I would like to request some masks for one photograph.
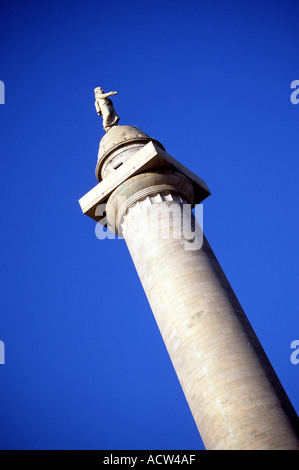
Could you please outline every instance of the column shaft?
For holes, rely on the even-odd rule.
[[[110,201],[115,204],[116,196],[125,195],[128,199],[135,192],[134,201],[121,220],[126,224],[123,234],[157,323],[203,441],[207,449],[240,449],[244,450],[299,449],[296,427],[297,417],[278,379],[205,237],[201,249],[186,249],[184,237],[177,239],[172,234],[176,228],[179,233],[185,216],[183,210],[172,212],[171,221],[163,210],[173,199],[182,210],[186,201],[186,183],[184,196],[178,197],[180,189],[155,192],[151,189],[148,196],[143,195],[138,201],[137,191],[145,181],[145,174],[133,178],[118,189]],[[170,236],[166,239],[156,235],[169,230]],[[154,213],[157,223],[153,224],[150,220]]]

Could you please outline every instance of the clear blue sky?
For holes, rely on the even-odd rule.
[[[1,195],[1,301],[0,340],[5,342],[6,364],[0,366],[0,448],[9,449],[199,449],[203,446],[123,239],[99,241],[95,235],[95,223],[81,213],[78,200],[97,183],[94,175],[99,141],[104,134],[101,120],[95,112],[93,88],[101,85],[106,91],[119,90],[113,101],[123,124],[136,125],[164,145],[167,151],[207,182],[213,194],[204,202],[204,230],[217,256],[295,408],[299,412],[299,367],[290,363],[291,341],[299,339],[298,316],[298,168],[299,105],[290,103],[291,81],[299,79],[299,7],[296,1],[119,1],[37,1],[0,3],[0,78],[5,84],[5,105],[0,105]]]

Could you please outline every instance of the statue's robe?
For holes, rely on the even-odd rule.
[[[97,113],[103,117],[103,126],[106,132],[108,130],[113,126],[118,124],[119,118],[114,108],[113,104],[111,100],[107,98],[103,99],[97,99],[97,102],[101,111]]]

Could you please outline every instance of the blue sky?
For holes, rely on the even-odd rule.
[[[290,343],[298,338],[298,168],[299,105],[290,103],[291,81],[298,80],[299,6],[295,1],[126,1],[18,2],[14,0],[0,4],[0,79],[5,83],[5,105],[0,105],[1,221],[1,303],[0,338],[5,344],[5,365],[0,365],[0,448],[5,449],[199,449],[203,446],[123,239],[99,241],[95,235],[95,223],[82,214],[78,200],[97,183],[94,174],[99,142],[104,134],[101,120],[95,112],[93,88],[101,85],[106,91],[119,90],[113,102],[123,124],[136,125],[164,145],[167,152],[207,182],[212,194],[204,203],[204,231],[295,408],[299,412],[299,366],[290,362]]]

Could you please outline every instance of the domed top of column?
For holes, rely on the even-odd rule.
[[[115,125],[108,131],[100,141],[97,164],[95,173],[99,182],[114,170],[120,166],[149,142],[152,141],[165,151],[163,145],[136,127],[129,125]]]

